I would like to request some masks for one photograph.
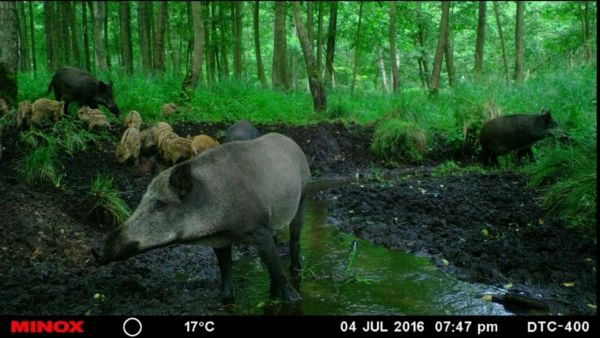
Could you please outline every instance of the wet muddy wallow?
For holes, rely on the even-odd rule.
[[[121,197],[131,209],[135,208],[151,179],[149,160],[143,157],[137,167],[118,165],[114,157],[114,143],[105,142],[61,160],[65,176],[60,187],[41,184],[29,185],[21,181],[15,170],[17,157],[13,148],[5,151],[0,167],[0,270],[0,309],[3,314],[212,314],[226,313],[218,302],[219,276],[215,257],[210,247],[181,245],[154,250],[120,263],[98,268],[89,253],[90,244],[102,238],[115,226],[104,217],[89,213],[89,193],[92,180],[98,173],[111,175]],[[564,312],[595,313],[586,303],[596,304],[595,245],[564,229],[560,220],[548,218],[539,204],[539,193],[524,188],[523,177],[514,174],[492,175],[469,174],[461,177],[425,176],[386,183],[378,182],[329,190],[318,197],[330,202],[330,222],[342,230],[389,247],[431,256],[436,264],[463,279],[498,285],[509,284],[554,300]],[[333,123],[324,123],[310,126],[257,125],[262,132],[277,131],[292,137],[307,154],[314,176],[319,179],[354,175],[382,165],[368,150],[373,131],[371,127]],[[192,124],[174,124],[174,131],[183,136],[203,133],[221,137],[230,123]],[[115,143],[124,129],[115,128],[112,132]],[[245,283],[244,276],[234,276],[236,287]],[[3,145],[16,137],[9,132],[4,135]],[[249,253],[246,247],[235,250],[237,256]],[[560,285],[564,282],[576,282],[570,289]],[[481,234],[485,227],[489,235]]]

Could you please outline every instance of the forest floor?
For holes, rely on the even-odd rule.
[[[489,284],[519,292],[549,305],[548,313],[575,314],[594,314],[597,297],[596,274],[597,250],[595,240],[566,228],[562,220],[548,216],[540,203],[541,193],[526,187],[524,176],[513,172],[463,173],[437,176],[430,165],[448,159],[434,156],[423,165],[403,169],[411,174],[395,180],[374,179],[325,190],[317,194],[317,198],[328,203],[330,223],[341,230],[392,249],[406,251],[428,257],[441,269],[463,280]],[[151,180],[149,159],[143,157],[137,166],[120,166],[114,159],[114,144],[108,142],[95,145],[63,161],[65,175],[59,188],[41,184],[30,185],[20,181],[15,170],[15,151],[8,148],[0,164],[0,307],[0,314],[133,314],[226,314],[218,299],[220,280],[215,256],[209,247],[179,245],[153,250],[120,263],[98,267],[90,254],[91,244],[101,240],[115,226],[96,215],[89,215],[89,193],[92,180],[99,173],[112,175],[120,196],[133,211]],[[325,123],[307,126],[259,125],[261,132],[277,131],[293,138],[306,152],[315,179],[339,178],[385,171],[382,164],[368,151],[373,128],[335,123]],[[186,123],[173,126],[175,131],[181,136],[203,134],[222,136],[229,123]],[[118,138],[124,129],[116,128],[111,132]],[[235,255],[247,254],[247,250],[237,248]],[[243,283],[243,277],[236,277],[236,283]]]

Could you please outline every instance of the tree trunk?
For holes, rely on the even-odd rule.
[[[213,68],[212,61],[213,51],[212,47],[211,32],[211,23],[210,2],[203,2],[204,10],[203,22],[204,30],[204,35],[205,39],[204,44],[204,53],[206,74],[207,84],[210,85],[213,83],[214,79],[212,69]]]
[[[37,73],[37,60],[35,46],[35,36],[34,32],[33,13],[33,8],[32,1],[28,1],[29,7],[29,28],[31,35],[31,59],[34,73]]]
[[[82,1],[82,24],[83,38],[85,66],[87,71],[91,73],[91,61],[89,44],[88,21],[87,16],[88,8],[87,4],[90,2]],[[91,12],[91,6],[89,6],[90,14]]]
[[[314,53],[314,32],[313,25],[314,27],[313,20],[314,16],[313,15],[314,2],[312,1],[307,1],[306,3],[307,9],[307,13],[306,28],[308,40],[312,52]]]
[[[387,77],[385,70],[384,55],[383,50],[380,50],[379,57],[378,66],[380,70],[383,88],[385,92],[390,92],[390,89],[388,84]]]
[[[28,72],[30,69],[30,60],[28,42],[27,24],[26,19],[24,8],[26,3],[20,1],[16,3],[16,13],[18,33],[18,43],[20,56],[19,61],[19,69],[23,72]]]
[[[319,0],[318,4],[318,8],[317,31],[317,46],[316,51],[317,55],[316,57],[317,69],[321,77],[323,73],[322,51],[323,43],[322,39],[323,35],[323,10],[324,2]]]
[[[139,37],[138,39],[140,50],[142,65],[142,69],[145,73],[149,73],[152,65],[151,54],[152,51],[150,43],[150,20],[148,8],[149,2],[145,1],[138,1],[137,4],[138,35]]]
[[[515,72],[514,76],[516,81],[521,81],[524,77],[524,48],[523,39],[524,17],[524,1],[517,1],[516,17],[515,38]]]
[[[287,71],[287,55],[286,32],[286,26],[285,22],[286,16],[286,3],[278,1],[274,3],[275,14],[274,27],[274,46],[272,64],[272,88],[279,90],[283,89],[287,90],[290,86]]]
[[[475,53],[474,72],[476,75],[480,75],[482,70],[483,65],[484,45],[485,40],[486,20],[486,1],[479,1],[478,21],[477,28],[477,33]]]
[[[580,16],[582,31],[582,38],[584,53],[584,59],[588,64],[591,58],[590,35],[590,10],[589,1],[583,1],[583,3],[578,3]]]
[[[192,62],[191,77],[190,86],[193,90],[196,88],[201,77],[203,53],[203,43],[204,37],[202,17],[202,13],[201,2],[197,1],[191,1],[191,6],[193,26],[194,38],[194,42]]]
[[[425,24],[423,18],[421,3],[420,1],[415,1],[416,10],[417,32],[417,40],[419,51],[417,58],[419,73],[423,86],[429,89],[430,83],[428,64],[426,49],[425,45],[426,41]]]
[[[506,85],[509,85],[509,70],[508,65],[505,45],[503,31],[502,33],[502,29],[497,1],[494,1],[493,4],[494,12],[498,31],[501,47],[504,70]]]
[[[326,57],[325,66],[325,84],[335,90],[332,80],[333,72],[333,64],[335,48],[336,29],[337,23],[337,7],[338,3],[335,1],[329,1],[330,9],[330,13],[328,30],[327,45]]]
[[[95,60],[98,70],[106,70],[108,69],[106,57],[106,48],[105,41],[103,37],[103,28],[105,17],[105,10],[106,2],[95,1],[91,4],[93,4],[93,11],[94,15],[93,19],[94,27],[93,31],[94,39],[94,44]]]
[[[313,100],[313,108],[315,112],[322,112],[326,110],[326,97],[324,88],[320,80],[316,65],[315,58],[313,54],[312,47],[307,36],[303,21],[300,15],[300,4],[296,1],[292,2],[293,8],[293,14],[297,32],[297,34],[302,50],[304,56],[310,89]]]
[[[364,2],[361,1],[359,4],[359,12],[357,28],[355,42],[355,49],[353,67],[352,72],[351,93],[353,93],[355,88],[357,73],[357,69],[360,56],[360,48],[361,42],[360,37],[362,21],[363,8]]]
[[[449,9],[448,19],[446,32],[447,34],[446,42],[444,50],[444,58],[446,62],[446,70],[447,70],[449,86],[454,88],[455,84],[455,71],[453,55],[452,27],[451,22],[452,11]]]
[[[396,2],[391,0],[390,5],[390,13],[389,11],[390,19],[389,29],[390,51],[391,72],[392,78],[392,90],[395,92],[399,89],[399,80],[397,59],[396,55],[395,36],[396,6]]]
[[[66,64],[70,64],[72,63],[70,43],[69,24],[69,13],[70,1],[61,1],[56,3],[60,9],[60,32],[61,36],[60,41],[60,47],[63,51],[64,58],[63,61]]]
[[[80,47],[79,46],[79,38],[80,38],[77,21],[77,1],[72,1],[69,12],[69,16],[68,21],[70,29],[70,36],[71,40],[70,42],[70,46],[72,53],[73,63],[77,66],[81,66],[82,64]]]
[[[219,67],[219,54],[218,49],[217,22],[218,18],[217,11],[217,3],[214,1],[210,1],[210,29],[211,33],[210,42],[211,40],[210,70],[211,76],[216,83],[217,80],[217,74]]]
[[[57,57],[54,52],[55,51],[53,38],[52,36],[54,33],[53,21],[54,11],[54,2],[43,2],[44,26],[44,31],[46,44],[47,58],[47,68],[52,71],[57,70],[58,66]]]
[[[165,70],[165,64],[164,60],[165,50],[165,31],[168,19],[168,1],[158,1],[159,6],[156,20],[156,24],[154,54],[154,70],[163,73]]]
[[[226,31],[227,27],[225,17],[225,5],[229,3],[223,1],[219,3],[219,12],[220,34],[221,58],[221,64],[222,68],[221,73],[221,80],[227,79],[229,76],[228,60],[227,53],[227,43],[226,36],[227,38]]]
[[[431,79],[430,91],[432,94],[436,94],[439,88],[442,60],[446,48],[446,42],[448,35],[448,21],[450,1],[441,1],[441,9],[442,9],[439,33],[438,41],[435,55],[434,59],[432,72]]]
[[[232,6],[234,17],[232,18],[233,30],[233,55],[234,73],[234,77],[239,80],[242,76],[242,34],[243,26],[242,28],[243,2],[241,1],[233,1]]]
[[[255,1],[253,11],[253,23],[254,39],[256,59],[257,71],[257,75],[260,82],[263,87],[267,86],[266,78],[264,72],[264,67],[262,61],[260,45],[259,7],[259,1]]]
[[[109,3],[107,2],[104,7],[104,12],[105,12],[103,28],[104,30],[104,35],[103,33],[104,39],[105,53],[106,57],[107,69],[110,69],[111,65],[110,52],[110,47],[108,35],[109,35],[108,20],[109,22],[109,13],[108,9]]]
[[[17,20],[16,1],[0,1],[0,46],[2,46],[0,49],[0,98],[5,100],[9,107],[15,107],[17,104],[17,65],[18,59]]]
[[[131,31],[131,7],[129,1],[120,1],[119,4],[119,11],[120,33],[120,47],[122,58],[122,62],[121,64],[127,74],[133,74],[133,61]]]

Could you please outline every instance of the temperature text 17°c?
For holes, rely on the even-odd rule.
[[[213,321],[187,321],[184,323],[185,329],[186,327],[186,332],[191,333],[204,331],[205,332],[213,332],[215,329],[215,325]]]

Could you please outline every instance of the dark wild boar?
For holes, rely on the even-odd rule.
[[[69,107],[72,102],[77,102],[80,107],[84,105],[97,109],[99,104],[104,106],[117,116],[119,115],[119,109],[114,100],[112,90],[112,82],[107,84],[98,80],[88,73],[72,67],[65,67],[57,71],[53,77],[48,89],[48,93],[53,89],[56,100],[61,101],[65,101],[64,113],[68,115]]]
[[[484,124],[480,132],[479,137],[480,143],[482,147],[482,159],[485,164],[489,164],[498,165],[497,156],[506,154],[512,151],[517,151],[517,161],[520,161],[523,156],[527,156],[532,162],[534,158],[531,148],[534,143],[542,139],[548,134],[550,130],[556,128],[557,124],[552,118],[550,112],[542,109],[541,113],[533,115],[523,114],[508,115],[495,118],[488,121]]]
[[[257,129],[253,124],[246,120],[240,120],[228,128],[225,139],[224,143],[241,140],[249,140],[257,138],[261,136],[260,132]]]
[[[221,297],[224,302],[233,302],[233,295],[231,247],[232,243],[246,243],[256,247],[270,274],[272,296],[278,295],[285,301],[297,301],[302,298],[290,283],[283,270],[274,239],[275,235],[289,226],[290,234],[291,271],[293,277],[298,277],[300,270],[299,239],[302,222],[302,195],[311,177],[306,156],[297,144],[287,137],[276,133],[271,133],[254,140],[243,142],[234,142],[210,149],[195,157],[163,171],[151,182],[138,207],[126,222],[109,234],[102,246],[91,251],[100,264],[125,259],[151,249],[178,243],[206,244],[213,247],[218,260],[222,281]]]

